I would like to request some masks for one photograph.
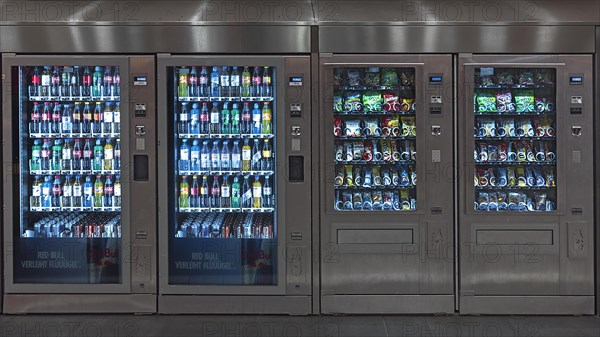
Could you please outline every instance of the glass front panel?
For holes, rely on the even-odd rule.
[[[413,211],[417,209],[416,200],[416,141],[415,68],[392,68],[364,67],[362,68],[333,68],[334,75],[333,110],[334,155],[335,167],[334,188],[335,192],[334,209],[338,211]]]
[[[474,132],[475,188],[475,210],[483,212],[554,212],[557,206],[556,157],[556,91],[555,86],[556,70],[551,68],[482,68],[475,68],[474,114],[475,118]]]
[[[175,211],[170,236],[170,284],[239,285],[276,285],[275,241],[277,234],[276,211],[276,130],[275,67],[263,65],[221,65],[217,66],[183,66],[170,69],[172,80],[169,94],[171,98],[173,141],[172,153],[174,176],[172,198]]]
[[[15,123],[13,130],[18,139],[15,144],[20,160],[19,184],[15,187],[19,192],[15,236],[14,283],[121,283],[120,249],[121,245],[121,210],[122,194],[120,173],[121,167],[120,120],[120,68],[114,65],[55,66],[41,65],[13,67],[13,83],[17,83],[19,94],[13,96]]]

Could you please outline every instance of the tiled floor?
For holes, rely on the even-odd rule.
[[[97,337],[116,336],[139,337],[151,336],[172,337],[196,336],[211,337],[274,337],[278,336],[293,337],[307,336],[330,337],[367,337],[402,336],[415,337],[419,336],[436,337],[551,337],[567,337],[600,336],[600,317],[548,316],[356,316],[242,316],[148,315],[144,316],[118,315],[91,316],[87,315],[24,315],[22,316],[0,316],[0,337],[52,337],[56,336],[79,337]]]

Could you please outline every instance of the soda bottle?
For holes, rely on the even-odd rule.
[[[92,147],[91,149],[90,139],[86,139],[84,145],[83,150],[83,154],[82,169],[85,170],[91,170],[92,168]]]
[[[40,107],[38,102],[34,102],[34,105],[33,110],[31,114],[31,119],[29,125],[29,132],[32,133],[40,133],[40,124],[41,116]]]
[[[188,97],[189,92],[188,89],[188,69],[184,67],[180,67],[182,68],[179,71],[178,78],[179,76],[178,92],[178,96],[181,97]]]
[[[92,166],[93,170],[99,171],[103,169],[103,165],[102,161],[103,157],[103,152],[104,148],[103,147],[100,139],[97,139],[93,150],[94,151],[94,155],[93,164]],[[85,151],[85,146],[84,148],[84,153]]]
[[[107,138],[104,148],[104,170],[108,171],[113,170],[114,150],[113,146],[111,142],[110,138]]]
[[[261,117],[262,119],[261,110],[259,109],[259,105],[258,103],[254,103],[254,107],[252,111],[252,134],[261,134]]]
[[[210,96],[209,92],[208,81],[208,75],[207,68],[206,66],[202,66],[201,71],[199,77],[199,81],[198,96],[201,97],[208,97]]]
[[[51,165],[50,163],[51,149],[50,144],[50,140],[48,139],[44,139],[44,142],[42,146],[41,153],[41,158],[40,162],[41,170],[49,170]]]
[[[32,195],[30,207],[41,207],[41,195],[42,183],[40,179],[40,176],[35,176],[34,183],[33,181],[32,188]]]
[[[256,139],[255,138],[252,153],[252,165],[251,163],[252,170],[256,171],[260,171],[261,167],[262,152],[260,148],[260,140]]]
[[[219,74],[217,66],[213,66],[211,74],[210,92],[210,96],[213,97],[219,97],[220,84],[219,81]]]
[[[230,111],[228,107],[228,103],[226,102],[225,102],[221,111],[221,133],[224,134],[230,134],[231,132],[231,127],[230,123],[231,115]]]
[[[188,79],[189,83],[188,82],[189,96],[192,97],[197,97],[199,96],[198,77],[197,73],[196,68],[195,66],[192,66],[190,74]]]
[[[262,80],[263,84],[262,91],[262,96],[264,97],[268,97],[272,96],[272,90],[271,86],[272,80],[270,73],[270,70],[268,66],[265,66],[264,68]]]
[[[82,206],[82,202],[83,192],[81,184],[81,176],[77,175],[73,184],[73,194],[72,203],[73,207],[80,207]]]
[[[63,97],[68,97],[71,95],[70,94],[71,72],[68,66],[64,66],[63,69],[61,76],[60,96]]]
[[[93,132],[98,134],[102,133],[103,117],[103,113],[102,106],[100,102],[96,102],[96,103],[93,116],[94,120],[93,127]]]
[[[52,147],[52,152],[51,169],[54,171],[59,171],[61,170],[61,166],[62,148],[61,141],[57,139],[58,140],[54,140],[54,144]]]
[[[52,113],[51,128],[50,132],[54,134],[60,134],[61,122],[61,105],[57,102],[55,102],[53,111]]]
[[[104,206],[107,207],[111,207],[113,206],[114,186],[113,184],[111,175],[108,175],[104,184]]]
[[[202,147],[200,156],[200,166],[203,171],[207,171],[210,170],[211,166],[210,153],[209,147],[208,145],[209,141],[205,140]]]
[[[223,66],[220,78],[221,89],[220,94],[221,97],[226,97],[230,96],[230,78],[229,71],[227,66]]]
[[[101,67],[97,66],[95,66],[95,71],[92,76],[92,82],[91,95],[94,97],[100,97],[102,93],[103,76],[102,75],[101,71]]]
[[[249,107],[249,102],[244,102],[242,111],[241,116],[241,133],[244,134],[251,134],[252,132],[252,116]]]
[[[92,126],[92,114],[89,101],[84,103],[83,113],[83,117],[82,132],[85,133],[91,133],[92,129],[91,124]]]
[[[200,190],[200,202],[199,207],[207,208],[210,207],[209,187],[208,186],[208,178],[205,174],[205,176],[203,176],[202,184]]]
[[[260,181],[260,179],[258,175],[257,174],[254,178],[254,182],[252,188],[252,197],[253,203],[252,207],[255,208],[261,208],[262,206],[262,185]]]
[[[190,199],[189,204],[190,202],[190,207],[195,208],[200,207],[199,204],[199,187],[197,179],[197,175],[193,175],[192,184],[192,186],[190,190]]]
[[[51,77],[50,72],[50,66],[44,66],[44,70],[42,71],[41,78],[41,84],[39,92],[39,96],[46,97],[50,96]]]
[[[112,131],[112,126],[114,121],[113,118],[114,117],[113,110],[114,112],[112,102],[107,102],[105,106],[105,108],[103,114],[104,121],[103,122],[103,132],[106,133],[110,134]]]
[[[190,166],[192,171],[199,171],[200,169],[200,150],[199,143],[197,139],[193,139],[192,145],[190,149]],[[194,206],[192,207],[196,207],[198,206]]]
[[[227,171],[230,170],[231,164],[231,158],[229,148],[229,142],[228,140],[224,140],[221,152],[221,158],[220,156],[221,166],[221,170]]]
[[[200,118],[199,133],[202,134],[208,134],[209,132],[209,116],[208,103],[203,101],[202,106],[200,113]]]
[[[86,179],[84,183],[83,190],[83,206],[87,208],[94,206],[93,205],[93,185],[91,180],[91,176],[86,176]]]
[[[81,123],[82,119],[81,110],[81,106],[80,102],[75,102],[74,105],[72,116],[72,124],[71,128],[73,133],[81,133]]]
[[[113,76],[113,86],[111,95],[116,97],[120,96],[120,71],[119,66],[116,66],[115,69]]]
[[[102,96],[106,97],[111,96],[111,92],[113,88],[113,79],[111,66],[106,66],[105,69],[103,79]]]
[[[238,107],[239,107],[238,103],[233,103],[233,106],[231,112],[231,134],[239,134],[240,132],[240,112]]]
[[[62,148],[62,162],[61,167],[62,165],[62,170],[72,170],[72,156],[71,139],[66,139]]]
[[[233,66],[233,67],[230,78],[230,96],[235,97],[239,97],[240,95],[240,74],[237,66]]]
[[[30,170],[33,171],[37,171],[41,170],[41,154],[42,148],[41,141],[36,139],[33,145],[32,145]]]
[[[73,170],[79,170],[81,169],[82,151],[80,141],[80,139],[75,139],[73,147],[72,156],[72,166]]]
[[[60,207],[61,196],[62,192],[62,187],[59,174],[54,177],[54,183],[53,181],[52,187],[51,206],[54,207]]]
[[[87,65],[84,69],[83,77],[82,82],[82,96],[86,97],[90,97],[92,94],[92,89],[91,91],[92,83],[92,76],[90,70],[90,69]]]
[[[51,76],[51,96],[56,97],[60,96],[60,79],[59,68],[58,66],[54,66],[52,75]]]
[[[114,206],[117,207],[121,207],[122,202],[121,201],[122,197],[122,193],[120,177],[119,175],[116,175],[116,177],[114,185]]]
[[[265,182],[263,188],[263,207],[268,208],[273,207],[272,189],[269,182],[270,179],[267,177],[265,177]]]
[[[72,116],[70,104],[65,104],[62,113],[62,117],[61,130],[62,134],[70,134],[73,132],[72,125]]]
[[[72,195],[73,189],[71,183],[71,178],[68,174],[65,178],[65,181],[63,187],[62,197],[61,206],[64,207],[71,207],[72,205]]]
[[[241,191],[243,192],[241,199],[242,199],[242,208],[251,208],[252,206],[252,199],[253,195],[252,194],[252,190],[248,180],[248,176],[245,176]]]
[[[50,133],[51,131],[51,119],[50,104],[49,102],[45,102],[43,108],[41,116],[40,132],[43,133]]]
[[[114,154],[113,169],[116,170],[120,170],[121,155],[121,151],[120,138],[116,138],[116,143],[114,147]]]
[[[200,110],[197,108],[199,107],[198,103],[194,103],[192,104],[192,108],[190,111],[190,121],[189,132],[192,134],[199,134],[199,128]]]
[[[113,113],[114,127],[114,131],[116,134],[120,134],[120,102],[116,102],[116,106],[114,111]]]
[[[273,169],[272,162],[272,151],[270,141],[269,139],[265,139],[262,151],[262,153],[261,170],[266,171],[270,171]]]
[[[239,145],[239,140],[234,140],[233,142],[233,146],[231,154],[231,170],[235,171],[239,171],[241,168],[241,151]]]
[[[245,171],[250,171],[251,169],[251,161],[252,157],[251,154],[251,150],[248,139],[244,139],[244,144],[242,147],[242,156],[241,154],[242,160],[242,170]]]
[[[261,88],[262,90],[261,81],[261,77],[259,71],[259,67],[255,65],[254,70],[252,76],[252,87],[251,92],[253,97],[261,97]]]
[[[39,70],[39,67],[34,67],[34,71],[31,80],[31,84],[29,87],[29,95],[32,96],[38,96],[39,94],[39,87],[41,82],[41,78]]]
[[[220,153],[219,144],[219,140],[215,140],[217,141],[214,141],[211,153],[211,167],[213,171],[217,171],[221,170]]]
[[[221,130],[220,129],[219,119],[220,119],[219,105],[215,102],[213,105],[210,115],[210,133],[213,134],[219,134]]]
[[[230,208],[231,206],[231,191],[230,186],[228,180],[228,176],[224,176],[223,178],[223,182],[221,186],[221,207],[226,208]]]
[[[219,180],[218,176],[215,175],[213,179],[213,184],[211,194],[211,207],[216,208],[221,208],[220,191]]]
[[[178,126],[179,124],[178,130],[179,134],[188,134],[190,133],[189,126],[189,114],[187,104],[186,102],[183,102],[181,107],[181,111],[179,115],[179,121]]]
[[[104,185],[102,179],[102,175],[98,174],[95,181],[94,186],[94,208],[99,208],[103,207],[104,189]]]
[[[81,84],[80,75],[80,71],[79,66],[74,66],[73,76],[71,77],[70,88],[69,87],[71,97],[76,97],[80,96],[80,88]]]
[[[181,171],[189,171],[190,167],[189,160],[189,146],[187,143],[188,139],[182,139],[182,144],[180,148],[179,169]]]
[[[41,187],[42,191],[41,196],[41,207],[51,207],[52,205],[51,191],[52,189],[52,177],[50,176],[46,176],[44,182]]]
[[[244,97],[250,97],[251,95],[251,77],[248,66],[244,66],[244,67],[241,78],[241,96]]]
[[[231,186],[231,207],[234,208],[239,208],[241,207],[240,200],[240,185],[238,176],[235,176],[233,182]]]
[[[272,111],[269,102],[264,102],[264,103],[262,111],[262,133],[265,134],[272,134]]]

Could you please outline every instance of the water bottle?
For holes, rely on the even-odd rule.
[[[199,90],[198,88],[199,93],[198,93],[200,97],[207,97],[211,95],[209,95],[208,78],[207,66],[203,66],[202,67],[199,78]]]
[[[261,119],[262,117],[260,108],[258,103],[254,103],[254,107],[252,111],[252,134],[261,134]]]
[[[203,171],[207,171],[210,170],[211,166],[210,159],[210,152],[209,147],[208,145],[209,141],[205,140],[202,147],[200,157],[200,167]]]
[[[211,167],[213,171],[217,171],[221,170],[220,153],[219,145],[219,141],[217,140],[215,141],[214,141],[211,153]]]
[[[192,134],[199,134],[200,128],[200,110],[197,108],[199,107],[198,103],[194,103],[192,104],[192,108],[190,111],[190,121],[189,132]]]
[[[50,207],[52,206],[51,195],[52,184],[51,180],[51,176],[46,176],[42,185],[41,192],[41,207]]]
[[[249,102],[244,102],[243,108],[241,114],[241,133],[244,134],[251,134],[252,132],[252,116],[249,107]]]
[[[234,140],[233,143],[233,148],[231,154],[231,170],[235,171],[239,171],[241,168],[241,150],[239,146],[239,140]]]
[[[231,122],[230,124],[231,115],[230,111],[228,108],[228,104],[229,103],[225,102],[221,111],[221,133],[224,134],[230,134],[231,132]]]
[[[93,185],[91,180],[91,176],[86,176],[86,177],[83,188],[83,207],[87,208],[92,207],[93,203]]]
[[[221,170],[225,171],[230,170],[231,164],[231,158],[229,148],[229,141],[225,140],[222,147],[221,154]]]
[[[202,106],[200,113],[200,118],[199,133],[202,134],[208,134],[209,132],[209,116],[208,103],[203,101]]]
[[[218,69],[215,65],[212,69],[211,76],[210,75],[211,80],[210,87],[210,96],[213,97],[219,97],[220,85],[220,81]]]
[[[230,77],[230,96],[235,97],[239,97],[240,95],[240,74],[237,66],[234,66]]]
[[[189,90],[189,96],[192,97],[198,97],[199,92],[197,70],[196,72],[196,67],[193,66],[191,71],[189,75],[189,86],[188,84]]]
[[[189,132],[189,118],[187,104],[186,102],[183,102],[181,108],[180,115],[179,113],[178,133],[181,134],[188,134]]]
[[[190,167],[190,165],[189,160],[190,162],[189,153],[190,151],[189,146],[187,143],[188,139],[182,139],[182,144],[180,148],[179,165],[179,170],[182,171],[189,171]]]
[[[196,171],[200,170],[200,150],[199,143],[197,139],[193,139],[192,145],[190,149],[190,163],[191,169],[192,171]]]
[[[227,66],[223,66],[220,78],[221,89],[220,94],[221,97],[226,97],[230,96],[230,78],[229,71]]]

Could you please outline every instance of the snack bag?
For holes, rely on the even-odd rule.
[[[536,112],[541,113],[550,113],[554,112],[554,103],[552,98],[535,98],[535,102]]]
[[[486,93],[482,93],[476,96],[477,107],[477,111],[480,113],[493,113],[498,112],[496,104],[496,97],[492,95]]]
[[[362,97],[363,107],[364,112],[380,112],[382,109],[382,97],[380,92],[376,91],[368,91],[364,93]]]
[[[516,113],[530,113],[535,112],[535,101],[533,91],[529,90],[521,90],[515,95],[516,109]]]
[[[497,111],[501,113],[511,113],[515,112],[516,108],[515,104],[512,101],[512,95],[510,91],[504,91],[496,94],[496,99]]]
[[[382,70],[381,83],[383,86],[394,86],[398,85],[398,75],[395,69],[393,68],[383,68]]]
[[[338,94],[334,94],[333,99],[334,112],[340,113],[343,112],[343,101],[342,96]]]
[[[399,96],[392,92],[387,92],[383,94],[383,109],[386,111],[400,111],[400,109]]]
[[[363,107],[362,100],[362,96],[360,92],[350,91],[351,92],[346,92],[344,96],[344,110],[347,112],[358,112],[362,111]]]
[[[348,69],[346,75],[347,75],[346,80],[346,84],[349,86],[359,86],[363,85],[363,82],[362,73],[360,69]]]
[[[365,78],[365,83],[363,83],[367,86],[379,86],[381,82],[380,73],[380,71],[378,67],[371,67],[367,69],[367,70]]]
[[[416,136],[416,134],[415,117],[401,117],[402,125],[402,136]]]

